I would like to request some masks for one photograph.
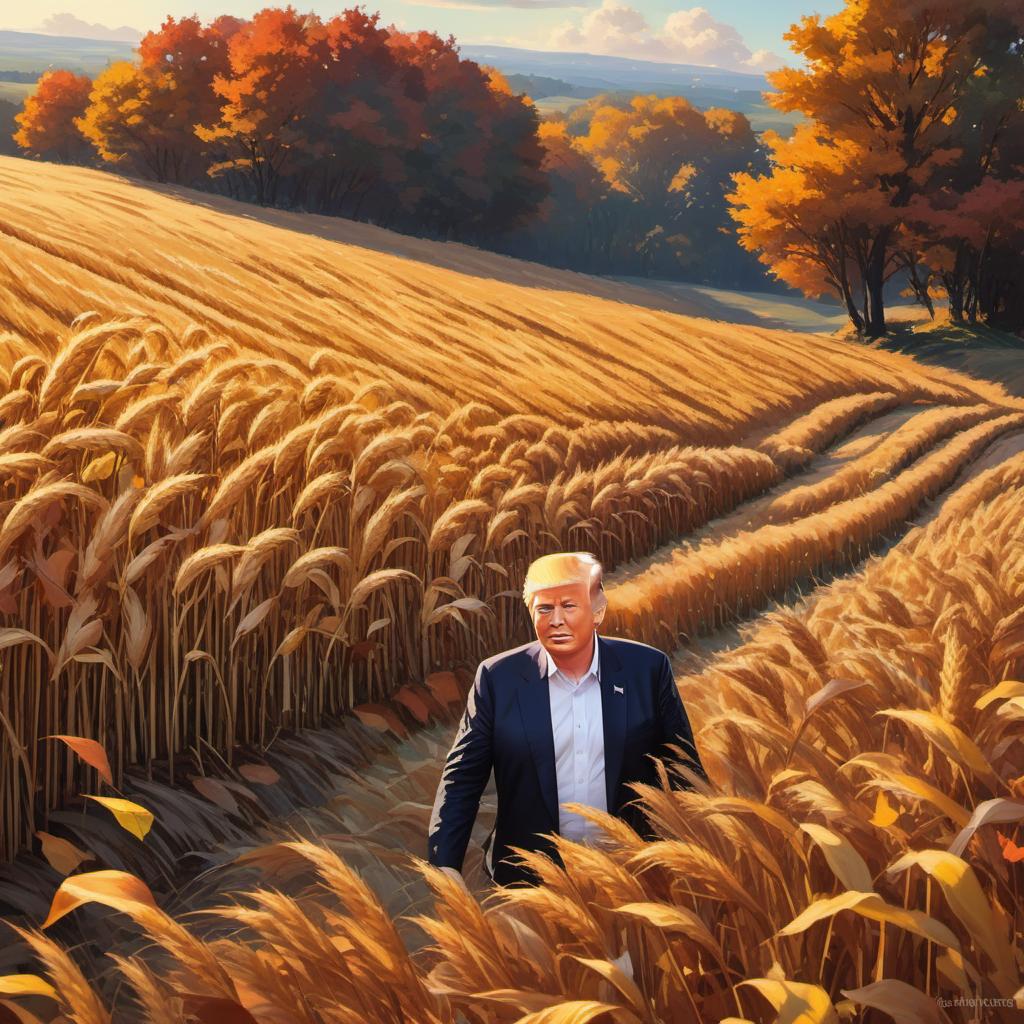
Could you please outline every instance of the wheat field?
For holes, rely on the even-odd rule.
[[[483,905],[433,870],[412,864],[437,901],[418,921],[436,948],[411,955],[379,897],[330,845],[302,839],[272,855],[313,865],[327,889],[293,896],[257,888],[221,915],[247,930],[247,938],[202,940],[152,904],[146,887],[96,896],[133,920],[165,951],[164,977],[133,954],[117,961],[143,1019],[159,1024],[243,1013],[255,1021],[531,1021],[835,1020],[864,1005],[940,1015],[939,992],[1012,997],[1021,985],[1019,877],[990,823],[1017,821],[1021,579],[1024,405],[996,384],[836,339],[709,321],[646,291],[327,218],[263,211],[175,189],[146,189],[105,173],[0,158],[0,857],[11,859],[82,793],[122,791],[130,767],[177,785],[196,777],[238,782],[236,755],[350,714],[398,739],[458,706],[476,660],[530,637],[519,586],[528,561],[552,548],[592,549],[608,569],[608,629],[678,652],[693,639],[743,621],[821,575],[846,573],[808,610],[773,614],[746,642],[678,678],[713,785],[689,793],[645,792],[664,839],[649,845],[605,818],[613,849],[599,853],[560,843],[566,868],[540,864],[546,885]],[[106,999],[62,948],[21,923],[19,935],[38,952],[68,1020],[108,1021]],[[50,738],[67,735],[95,740],[110,754],[110,778]],[[429,805],[431,772],[420,769],[409,802]],[[628,979],[610,961],[628,949],[637,971]],[[906,532],[928,507],[934,520]]]

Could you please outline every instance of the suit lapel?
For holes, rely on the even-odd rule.
[[[524,727],[538,774],[541,791],[553,825],[553,830],[557,833],[559,822],[556,769],[545,651],[538,639],[527,648],[528,656],[523,673],[526,682],[518,688],[518,696]]]
[[[545,651],[539,640],[528,646],[523,675],[526,683],[518,688],[518,696],[524,727],[538,774],[541,792],[556,832],[559,824],[558,792]],[[615,798],[620,782],[629,698],[629,689],[622,664],[606,640],[598,634],[597,639],[599,654],[607,807],[610,813],[616,813]]]
[[[607,809],[613,815],[616,811],[615,798],[620,781],[630,693],[623,666],[607,641],[598,634],[597,640],[599,649],[603,728]]]

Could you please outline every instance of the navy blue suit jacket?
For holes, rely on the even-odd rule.
[[[560,831],[553,731],[551,722],[546,653],[539,639],[481,661],[453,745],[447,755],[428,830],[428,863],[450,867],[461,870],[482,794],[493,768],[497,794],[497,812],[488,861],[494,881],[499,885],[536,884],[540,879],[516,859],[509,846],[542,851],[561,864],[549,835]],[[707,779],[694,743],[692,731],[666,654],[648,644],[598,635],[607,809],[649,840],[655,836],[627,782],[659,785],[652,755],[671,761],[677,758],[665,745],[673,742],[683,748],[696,772]],[[671,776],[674,788],[690,788]]]

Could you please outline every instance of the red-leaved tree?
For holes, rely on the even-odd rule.
[[[14,117],[19,129],[12,136],[18,146],[32,155],[65,163],[87,162],[93,154],[92,147],[76,125],[76,119],[82,115],[89,101],[91,82],[88,76],[75,74],[65,70],[48,71],[41,76],[34,91],[25,100],[23,110]]]

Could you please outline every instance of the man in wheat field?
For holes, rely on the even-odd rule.
[[[481,661],[439,783],[428,831],[428,862],[460,874],[482,794],[493,767],[497,794],[496,824],[486,842],[485,870],[497,885],[538,884],[539,878],[516,858],[509,847],[545,852],[560,864],[550,833],[598,846],[601,828],[562,806],[568,802],[583,803],[622,818],[647,840],[655,836],[628,782],[659,784],[653,756],[677,761],[668,744],[679,745],[694,773],[707,780],[667,655],[645,643],[597,635],[607,607],[600,563],[588,552],[547,554],[530,564],[523,591],[537,639]],[[670,774],[672,788],[690,788],[690,782]]]

